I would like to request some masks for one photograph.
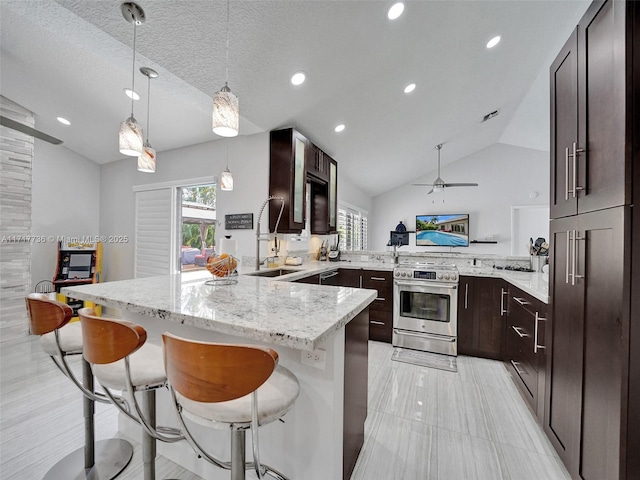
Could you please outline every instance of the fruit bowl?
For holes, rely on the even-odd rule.
[[[237,273],[236,269],[239,261],[234,257],[227,254],[222,254],[219,256],[212,255],[207,259],[206,268],[212,274],[214,278],[205,283],[211,285],[214,284],[226,284],[237,283]]]

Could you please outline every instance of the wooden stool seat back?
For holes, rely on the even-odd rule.
[[[44,335],[60,328],[67,324],[73,316],[73,310],[66,304],[49,299],[46,295],[37,293],[31,293],[25,298],[29,317],[31,333],[38,335]]]
[[[201,342],[181,338],[165,332],[163,336],[165,370],[168,381],[175,390],[185,397],[198,402],[217,403],[237,399],[255,391],[271,376],[278,363],[278,353],[270,348],[251,345],[241,345]]]
[[[109,364],[125,358],[135,352],[145,343],[147,336],[146,331],[139,325],[126,321],[100,317],[95,316],[94,311],[88,308],[84,308],[78,311],[82,327],[84,345],[83,354],[86,360],[93,364]]]

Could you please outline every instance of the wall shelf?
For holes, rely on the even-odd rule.
[[[475,240],[471,240],[470,243],[473,244],[496,244],[499,242],[495,241],[485,241]]]

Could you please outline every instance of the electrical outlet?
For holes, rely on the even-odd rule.
[[[321,349],[310,351],[301,351],[301,362],[304,364],[323,370],[325,369],[326,357],[326,351]]]

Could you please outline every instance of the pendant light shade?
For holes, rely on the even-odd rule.
[[[141,172],[150,173],[155,173],[156,163],[156,150],[151,145],[149,141],[150,121],[150,79],[158,77],[158,73],[154,70],[148,67],[141,67],[140,70],[143,75],[147,76],[148,80],[148,90],[147,113],[147,138],[144,143],[143,152],[138,158],[137,170]]]
[[[155,173],[156,165],[156,151],[147,141],[144,146],[143,153],[138,157],[138,161],[137,170],[141,172],[148,173]]]
[[[213,132],[220,136],[227,137],[233,137],[238,135],[239,125],[239,104],[238,99],[231,91],[225,82],[225,86],[219,91],[215,93],[214,98],[213,110],[212,119],[213,117],[212,128]]]
[[[143,136],[142,129],[134,118],[134,98],[132,95],[131,100],[131,116],[120,124],[119,135],[119,151],[124,155],[137,157],[143,153]],[[124,17],[128,22],[133,24],[133,47],[132,78],[131,91],[134,92],[135,78],[136,30],[136,26],[144,23],[146,19],[144,11],[135,3],[131,2],[121,3],[121,11]]]
[[[221,190],[226,191],[232,191],[233,189],[233,179],[232,175],[230,171],[227,166],[226,170],[221,173],[220,182],[220,184]]]
[[[119,150],[123,155],[132,156],[139,156],[143,151],[143,139],[142,130],[133,116],[120,123],[119,138]]]
[[[224,137],[234,137],[238,135],[239,127],[239,106],[238,97],[232,93],[228,86],[229,54],[229,16],[230,2],[227,0],[227,20],[226,43],[226,79],[225,84],[214,96],[212,119],[212,129],[215,134]]]

